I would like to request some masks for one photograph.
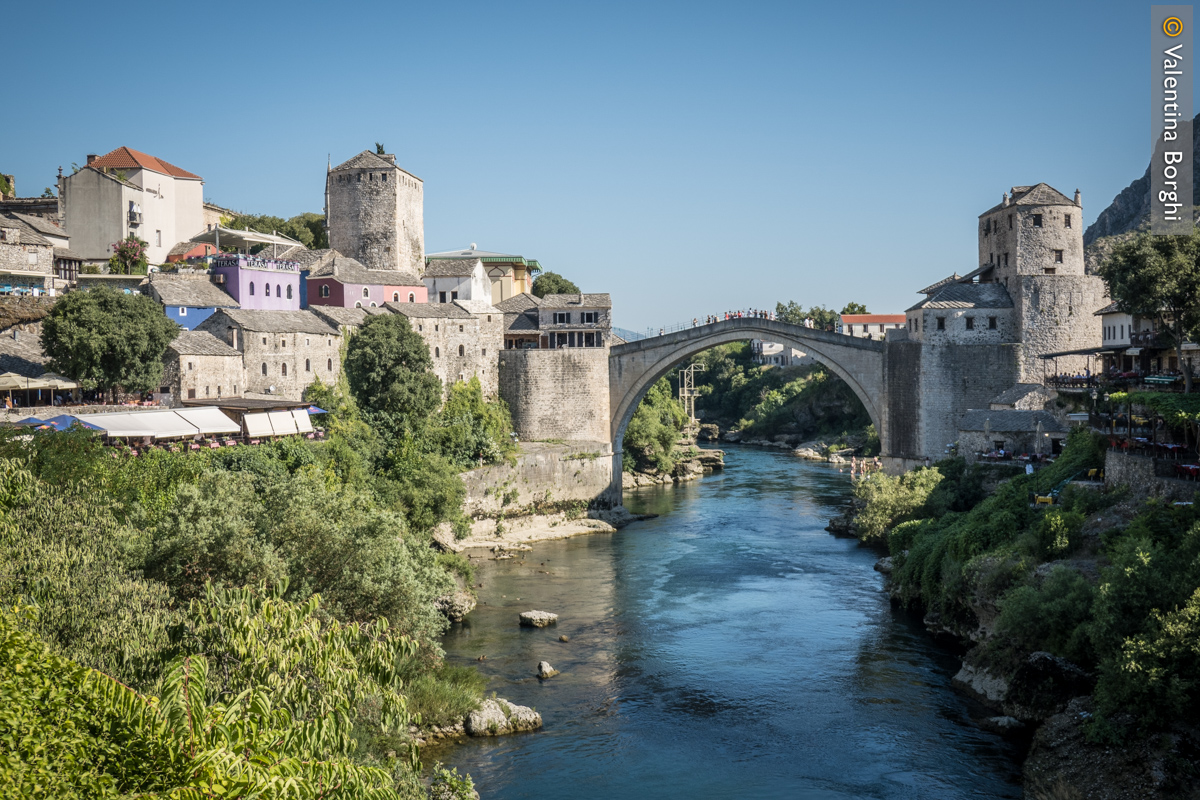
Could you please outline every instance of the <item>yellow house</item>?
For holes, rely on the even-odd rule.
[[[491,303],[496,304],[509,299],[516,295],[531,292],[534,274],[542,271],[539,262],[522,256],[478,250],[473,242],[466,250],[426,254],[426,262],[434,260],[457,260],[481,262],[491,285]]]

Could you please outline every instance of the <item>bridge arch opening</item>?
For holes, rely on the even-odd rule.
[[[843,381],[860,401],[880,437],[884,442],[886,420],[881,412],[884,406],[882,353],[884,345],[774,321],[741,319],[716,323],[682,332],[685,336],[671,335],[643,340],[613,347],[610,371],[615,391],[611,399],[613,454],[618,459],[622,454],[626,429],[638,406],[652,386],[695,355],[725,343],[762,339],[783,344],[787,352],[794,348],[809,355]]]

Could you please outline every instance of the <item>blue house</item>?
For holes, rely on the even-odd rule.
[[[151,276],[148,288],[150,295],[163,305],[166,315],[186,330],[192,330],[219,309],[239,309],[239,303],[212,280],[212,276],[206,273],[190,274],[172,274],[156,273]]]

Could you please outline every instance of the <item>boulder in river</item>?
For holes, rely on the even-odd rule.
[[[520,613],[519,618],[520,625],[526,627],[536,627],[540,628],[556,623],[558,619],[558,615],[550,612],[533,610]]]
[[[538,665],[538,677],[542,679],[547,679],[559,674],[559,671],[555,669],[546,661],[541,661]]]
[[[461,622],[466,615],[476,607],[476,599],[471,593],[459,590],[442,596],[435,600],[435,606],[450,622]]]
[[[528,707],[514,704],[502,699],[485,699],[479,709],[470,712],[465,721],[465,730],[471,736],[492,736],[538,729],[542,726],[542,719],[539,713]]]

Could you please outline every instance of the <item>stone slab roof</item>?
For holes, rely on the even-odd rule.
[[[958,426],[960,431],[983,432],[986,423],[992,432],[1035,432],[1038,421],[1042,423],[1044,433],[1066,433],[1069,429],[1051,414],[1044,411],[1006,410],[967,410]]]
[[[241,357],[241,353],[208,331],[195,330],[181,332],[167,347],[178,355],[201,355],[212,356]]]
[[[909,308],[908,311],[923,309],[968,309],[972,308],[991,309],[1013,308],[1012,299],[1003,285],[992,283],[969,284],[951,283],[944,286],[922,301]]]
[[[508,333],[537,333],[540,331],[537,320],[530,315],[524,312],[510,312],[504,314],[504,330]]]
[[[40,324],[37,330],[18,331],[18,338],[14,339],[11,331],[5,331],[0,337],[0,373],[9,372],[32,378],[40,376],[49,370],[48,359],[40,344]]]
[[[188,277],[164,276],[160,273],[155,275],[149,282],[150,292],[165,306],[228,308],[240,308],[239,302],[205,277]]]
[[[48,246],[52,244],[34,228],[24,221],[15,213],[0,214],[0,226],[17,229],[21,234],[21,244],[40,245]]]
[[[611,308],[611,299],[609,293],[584,293],[582,294],[548,294],[543,297],[540,306],[546,308],[571,308],[575,307],[590,308]]]
[[[85,257],[65,247],[54,247],[54,257],[57,259],[64,259],[82,261]]]
[[[309,278],[329,277],[344,283],[371,285],[390,285],[419,287],[423,285],[422,280],[416,273],[408,270],[372,270],[353,258],[346,256],[335,250],[329,250],[311,264]]]
[[[1093,313],[1097,316],[1108,314],[1121,313],[1126,313],[1121,311],[1117,302],[1113,302]]]
[[[933,293],[945,285],[955,282],[961,278],[956,271],[955,273],[923,289],[919,290],[918,294],[924,294],[928,295]]]
[[[1020,383],[1008,389],[992,399],[989,403],[1000,405],[1013,405],[1021,400],[1026,398],[1033,394],[1037,394],[1048,399],[1052,392],[1040,384]]]
[[[65,230],[46,218],[34,215],[30,215],[17,212],[11,212],[12,216],[25,223],[27,227],[31,228],[44,236],[66,239],[71,238]]]
[[[194,249],[199,247],[203,247],[203,244],[189,241],[180,241],[173,246],[168,252],[168,256],[182,256]]]
[[[529,293],[522,293],[513,296],[499,303],[495,304],[496,308],[505,313],[513,313],[522,312],[536,308],[541,304],[541,299]]]
[[[1016,186],[1012,187],[1009,205],[1024,205],[1028,206],[1059,205],[1076,206],[1074,201],[1044,182],[1031,186]],[[999,211],[1006,207],[1003,202],[982,213],[980,217]]]
[[[478,261],[474,259],[431,259],[426,262],[424,277],[470,277],[474,272]]]
[[[267,310],[224,309],[202,323],[202,327],[207,325],[221,314],[225,314],[239,326],[248,331],[278,333],[309,333],[326,335],[337,332],[332,325],[309,310],[285,311]]]
[[[401,168],[391,160],[369,150],[365,150],[335,167],[331,167],[331,171],[337,171],[345,169],[394,169],[404,172],[420,182],[420,178]]]
[[[180,178],[203,180],[200,176],[185,170],[156,157],[125,147],[120,147],[108,153],[95,159],[88,165],[97,168],[130,169],[140,168]]]
[[[361,308],[346,308],[338,306],[320,306],[310,305],[309,310],[334,325],[356,328],[362,325],[368,315],[367,309]]]
[[[454,319],[472,319],[472,314],[455,303],[388,303],[384,305],[389,310],[403,315],[411,319],[445,318]]]

